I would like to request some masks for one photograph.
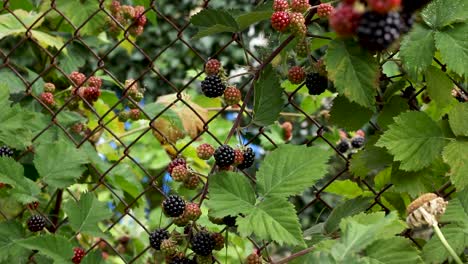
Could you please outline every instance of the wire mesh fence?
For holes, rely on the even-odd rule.
[[[179,11],[179,17],[162,9],[158,1],[149,1],[130,24],[124,25],[109,6],[109,1],[96,1],[95,9],[86,11],[87,17],[78,19],[61,9],[60,1],[44,1],[41,6],[41,13],[32,19],[15,9],[16,1],[5,0],[0,14],[10,14],[22,27],[15,42],[2,44],[0,51],[3,78],[12,74],[22,82],[18,88],[19,101],[32,97],[42,108],[37,110],[45,112],[49,115],[48,125],[39,129],[32,139],[32,144],[47,136],[47,131],[58,128],[77,149],[86,148],[90,142],[96,149],[103,145],[117,145],[119,150],[107,168],[89,163],[87,170],[92,177],[92,182],[86,182],[89,192],[108,191],[119,204],[114,210],[112,221],[105,223],[105,233],[111,234],[114,227],[125,219],[129,219],[148,235],[151,231],[146,220],[138,218],[134,212],[141,202],[155,196],[160,200],[169,193],[164,188],[166,169],[155,170],[144,166],[131,150],[144,151],[148,135],[155,134],[165,143],[164,147],[172,158],[180,156],[203,136],[211,138],[220,145],[230,142],[233,137],[248,138],[240,144],[248,146],[261,139],[274,147],[283,143],[272,137],[264,127],[244,128],[252,117],[253,85],[264,68],[270,64],[295,37],[291,35],[282,41],[268,54],[263,57],[245,43],[246,32],[236,33],[219,45],[216,51],[209,54],[199,48],[199,43],[206,40],[192,38],[195,34],[190,22],[190,9]],[[187,98],[186,94],[199,88],[199,79],[204,73],[203,65],[211,58],[221,58],[228,49],[240,50],[245,63],[252,73],[243,78],[238,88],[246,93],[239,107],[226,106],[206,108],[202,111]],[[349,157],[337,150],[334,142],[325,136],[329,131],[326,124],[303,109],[297,99],[297,92],[305,87],[303,83],[291,92],[283,92],[287,99],[282,118],[295,118],[309,127],[314,135],[299,142],[313,148],[319,143],[329,145],[336,153],[338,168],[318,184],[310,187],[309,200],[304,200],[296,212],[302,217],[310,213],[311,208],[323,208],[327,215],[333,210],[334,204],[325,198],[327,188],[336,180],[349,178]],[[96,106],[83,93],[77,92],[97,73],[108,78],[104,80],[121,88],[119,97],[111,102],[105,110],[96,110]],[[164,125],[156,126],[156,122],[169,114],[175,106],[184,107],[187,111],[185,116],[200,124],[183,144],[174,142]],[[145,178],[142,191],[132,197],[115,190],[109,176],[124,162],[139,170]],[[66,188],[56,190],[51,196],[44,198],[49,203],[36,210],[47,219],[49,232],[56,233],[67,223],[67,218],[60,219],[63,196],[78,200],[75,191]],[[164,91],[150,90],[154,97],[170,94],[174,95],[162,107],[154,111],[148,111],[144,105],[129,96],[132,86],[145,83],[145,78],[157,78],[159,86],[165,86]],[[51,72],[62,75],[61,78],[72,84],[67,91],[68,95],[59,106],[53,107],[42,99],[35,89]],[[155,16],[159,25],[165,24],[170,36],[164,45],[147,48],[135,35],[140,19]],[[111,54],[123,46],[133,51],[144,63],[128,83],[108,67],[113,62]],[[78,43],[95,64],[87,66],[90,70],[81,84],[72,79],[69,65],[64,65],[61,56],[68,52],[73,43]],[[162,72],[158,65],[165,55],[179,50],[189,51],[190,59],[187,63],[198,71],[185,78],[173,80],[173,70]],[[134,263],[144,261],[145,255],[152,248],[147,244],[130,258],[123,256],[120,247],[127,242],[104,238],[91,242],[85,250],[90,252],[97,248],[106,248],[107,253],[117,257],[124,263]],[[94,127],[76,134],[69,124],[64,123],[60,113],[73,107],[80,100],[95,123]],[[117,132],[115,128],[119,118],[118,114],[123,104],[132,104],[144,121],[141,126],[126,133]],[[70,34],[62,34],[62,43],[52,41],[53,48],[45,48],[43,36],[35,29],[47,17],[56,17],[50,28],[58,28],[65,23],[70,29]],[[85,32],[103,18],[107,22],[106,31],[119,31],[120,37],[109,42],[105,48],[98,47],[89,41]],[[25,44],[31,45],[35,52],[42,54],[42,66],[35,77],[27,72],[19,59],[22,55]],[[373,194],[373,200],[367,210],[382,210],[388,213],[390,209],[381,201],[382,194],[392,188],[392,183],[377,190],[367,179],[357,179],[358,184]],[[228,134],[222,139],[212,129],[213,123],[235,112]],[[205,199],[209,188],[203,179],[203,187],[188,199],[201,204]],[[445,198],[455,191],[448,182],[441,186],[435,186],[434,191]],[[257,241],[252,237],[253,246],[260,252],[266,249],[270,241]],[[30,146],[15,158],[19,160],[25,159],[36,150]],[[211,1],[200,1],[192,6],[197,10],[208,8]],[[255,170],[240,171],[255,183]],[[425,89],[424,87],[407,99],[409,103]],[[6,220],[11,220],[9,216],[0,207],[0,212]],[[314,11],[305,18],[307,23],[311,23]],[[33,264],[35,252],[30,251],[29,261]],[[265,261],[272,262],[270,255],[265,254]],[[379,127],[371,122],[371,126],[378,131]],[[216,259],[216,263],[223,263],[222,259]],[[401,234],[410,238],[410,233]],[[33,56],[30,60],[39,60]]]

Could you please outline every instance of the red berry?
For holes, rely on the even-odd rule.
[[[402,0],[367,0],[367,1],[369,5],[372,10],[382,14],[385,14],[399,7],[400,7],[401,1]]]
[[[302,13],[306,11],[310,8],[310,5],[308,0],[292,0],[291,4],[291,8],[293,12],[298,12]]]
[[[317,8],[317,15],[322,18],[327,17],[332,13],[334,9],[332,5],[327,3],[322,3],[324,4],[320,4]]]
[[[79,86],[83,84],[86,78],[86,77],[83,73],[77,72],[75,71],[70,74],[69,77],[76,86]]]
[[[231,105],[230,106],[238,104],[241,99],[241,91],[235,87],[233,86],[228,86],[224,92],[224,99],[227,105]]]
[[[286,0],[274,0],[273,7],[274,11],[286,11],[289,7],[288,1]]]
[[[96,87],[81,87],[80,92],[81,90],[83,91],[82,94],[83,98],[89,102],[94,102],[98,100],[101,93],[100,89]]]
[[[189,172],[187,169],[186,165],[177,165],[179,166],[175,166],[172,170],[171,177],[176,181],[183,181],[188,177],[189,173]]]
[[[139,27],[143,27],[146,24],[147,20],[146,16],[144,14],[145,8],[142,6],[136,6],[134,9],[134,19],[136,20],[137,24]]]
[[[214,249],[219,251],[220,250],[224,248],[225,241],[224,236],[220,233],[212,233],[211,235],[215,243],[215,245]]]
[[[288,77],[289,81],[293,84],[299,84],[303,82],[306,76],[306,74],[303,68],[299,66],[292,66],[288,72]]]
[[[215,151],[214,147],[207,143],[204,143],[197,147],[197,150],[196,148],[197,155],[200,159],[207,160],[211,158]]]
[[[187,180],[184,181],[184,187],[188,188],[186,189],[192,189],[190,190],[196,189],[200,182],[200,180],[198,176],[194,174],[193,174],[189,176]]]
[[[129,112],[129,117],[130,119],[135,121],[140,119],[140,110],[138,109],[131,109]]]
[[[271,23],[273,28],[278,31],[283,32],[287,29],[290,23],[290,16],[288,12],[280,11],[278,11],[273,13],[271,19]]]
[[[187,164],[185,160],[186,159],[181,158],[177,158],[173,160],[172,160],[170,164],[168,166],[168,171],[171,175],[173,168],[174,168],[179,165],[185,165]]]
[[[74,264],[78,264],[82,262],[81,261],[85,255],[85,253],[84,249],[80,248],[76,247],[78,248],[74,248],[74,257],[73,255],[72,261]]]
[[[343,37],[348,37],[354,35],[357,29],[361,15],[354,10],[353,6],[349,5],[345,5],[341,4],[338,8],[334,9],[329,18],[330,26],[335,30],[337,34]]]
[[[234,164],[232,165],[236,165],[236,166],[243,163],[244,160],[243,151],[239,149],[235,149],[234,152],[235,156],[234,160]]]
[[[248,264],[262,264],[262,259],[258,254],[254,253],[251,254],[247,257],[246,262]]]
[[[44,92],[54,93],[52,92],[54,92],[56,88],[54,84],[52,83],[45,83],[44,86]]]
[[[88,86],[98,88],[98,89],[101,88],[102,84],[102,80],[100,78],[93,76],[91,76],[88,80]]]
[[[304,37],[307,31],[307,28],[305,24],[305,19],[302,13],[296,12],[290,14],[290,26],[289,26],[292,33],[296,36],[302,38]]]
[[[216,59],[211,59],[207,61],[205,65],[205,73],[208,75],[215,75],[219,73],[221,66],[221,62]]]
[[[54,99],[54,95],[52,93],[48,92],[45,92],[40,95],[40,100],[45,104],[50,107],[56,106],[55,105],[56,103]]]
[[[114,0],[111,4],[110,8],[111,12],[116,13],[120,12],[121,8],[121,5],[119,1],[115,0]]]
[[[190,202],[186,204],[185,213],[189,220],[194,221],[198,220],[202,213],[200,208],[198,204]]]
[[[284,129],[283,130],[284,140],[287,141],[291,140],[292,136],[292,134],[293,126],[291,122],[287,121],[280,126]]]
[[[39,204],[39,203],[38,201],[34,201],[34,202],[28,204],[28,208],[32,210],[34,210],[38,208]]]

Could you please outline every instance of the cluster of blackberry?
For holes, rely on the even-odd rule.
[[[121,5],[120,1],[115,0],[111,3],[110,8],[113,19],[109,18],[108,21],[110,25],[110,32],[115,35],[120,32],[121,27],[124,27],[123,31],[128,28],[129,33],[134,36],[138,36],[142,34],[144,30],[144,26],[146,25],[147,21],[145,14],[145,9],[143,6],[139,6]]]
[[[216,59],[209,59],[205,64],[205,72],[207,76],[201,83],[201,89],[204,95],[210,98],[215,98],[221,96],[223,96],[226,104],[230,106],[234,106],[238,104],[241,99],[241,91],[235,86],[231,86],[227,85],[225,73],[220,61]]]
[[[306,36],[307,28],[305,22],[304,13],[311,7],[308,0],[292,0],[290,4],[287,0],[275,0],[273,3],[273,8],[274,12],[271,17],[271,24],[274,29],[280,32],[284,32],[289,31],[297,37],[302,39]]]
[[[119,121],[125,122],[129,119],[135,121],[141,119],[141,112],[138,106],[138,102],[142,101],[144,97],[144,89],[140,88],[137,81],[133,79],[129,79],[125,81],[124,90],[126,99],[126,106],[131,109],[127,111],[125,110],[119,112],[118,117]]]
[[[365,143],[365,132],[361,130],[359,130],[354,133],[354,136],[350,137],[349,134],[344,131],[340,131],[340,140],[335,147],[340,153],[344,154],[348,153],[348,157],[349,157],[358,150],[364,147]]]

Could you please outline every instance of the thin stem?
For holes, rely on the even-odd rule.
[[[300,113],[284,112],[280,112],[280,116],[291,117],[304,117],[304,115]],[[214,107],[210,108],[204,108],[208,111],[217,111],[224,110],[222,109],[224,108],[217,107]],[[236,112],[240,112],[240,109],[238,108],[227,108],[223,111]],[[251,113],[254,111],[248,108],[247,108],[243,111],[246,112]]]
[[[233,75],[228,77],[227,80],[242,76],[247,75],[254,75],[254,73],[250,72],[244,72],[239,74]]]
[[[449,244],[438,226],[438,224],[437,222],[432,225],[432,226],[434,229],[436,234],[446,249],[450,254],[456,263],[461,264],[463,263],[459,257],[455,252],[451,246]]]
[[[120,140],[121,138],[129,136],[143,130],[145,130],[149,127],[145,126],[142,126],[128,131],[117,136]],[[111,138],[100,144],[105,144],[110,142],[116,140],[115,138]]]
[[[276,262],[273,263],[276,264],[283,264],[287,263],[292,260],[299,257],[307,254],[311,252],[314,248],[315,247],[311,247],[306,249],[305,249],[295,253],[291,255]]]

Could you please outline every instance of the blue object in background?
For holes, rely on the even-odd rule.
[[[167,195],[169,194],[170,190],[170,186],[167,184],[172,181],[172,179],[169,173],[167,172],[166,172],[163,177],[162,187],[162,191]]]

